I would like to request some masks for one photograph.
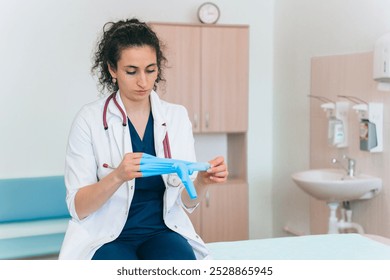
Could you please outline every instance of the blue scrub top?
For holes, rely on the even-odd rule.
[[[143,238],[159,233],[168,229],[163,220],[163,198],[165,190],[165,186],[163,181],[161,175],[156,176],[136,178],[135,181],[135,190],[128,217],[125,225],[119,237],[129,240]],[[154,156],[156,155],[154,141],[154,130],[153,126],[154,122],[152,113],[150,113],[143,139],[140,138],[129,118],[128,121],[133,151],[147,153]]]

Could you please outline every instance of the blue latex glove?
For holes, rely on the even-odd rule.
[[[143,177],[153,176],[166,174],[177,173],[182,182],[186,189],[191,199],[197,199],[197,194],[195,188],[192,181],[189,176],[195,171],[206,171],[211,167],[209,163],[199,163],[189,162],[185,161],[166,158],[160,158],[144,153],[142,156],[140,164],[140,170]]]

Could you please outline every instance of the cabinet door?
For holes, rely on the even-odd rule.
[[[244,240],[248,239],[248,188],[246,183],[242,182],[229,182],[227,183],[213,185],[209,187],[209,193],[201,205],[201,228],[200,235],[205,242],[229,241]]]
[[[158,92],[161,98],[167,101],[178,104],[184,105],[188,111],[189,116],[192,123],[194,132],[200,132],[200,87],[201,83],[200,78],[200,27],[196,26],[155,24],[152,24],[152,27],[162,41],[165,46],[163,50],[168,61],[165,71],[165,75],[166,83],[162,83],[158,88]]]
[[[202,84],[201,90],[202,94],[201,100],[202,116],[202,131],[207,132],[243,132],[247,131],[248,116],[248,51],[248,27],[234,27],[230,26],[218,27],[204,27],[201,32],[202,58],[201,78]]]

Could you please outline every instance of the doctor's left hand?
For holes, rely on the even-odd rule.
[[[198,199],[192,201],[186,193],[188,192],[182,192],[182,200],[184,205],[188,208],[192,208],[198,205],[201,198],[204,198],[207,192],[209,184],[221,183],[226,181],[228,174],[227,165],[225,164],[224,157],[220,156],[209,161],[211,167],[206,171],[199,171],[196,178],[194,182],[198,195]]]
[[[221,183],[226,181],[227,179],[228,173],[227,166],[225,162],[224,157],[220,156],[219,156],[215,158],[209,161],[209,162],[211,166],[207,171],[203,172],[199,172],[198,175],[197,180],[200,180],[201,185],[206,185],[216,183]]]

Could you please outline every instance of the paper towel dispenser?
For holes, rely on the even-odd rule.
[[[374,58],[373,69],[373,77],[375,81],[381,82],[390,83],[390,33],[387,33],[378,39],[375,44],[374,55],[373,60]]]

